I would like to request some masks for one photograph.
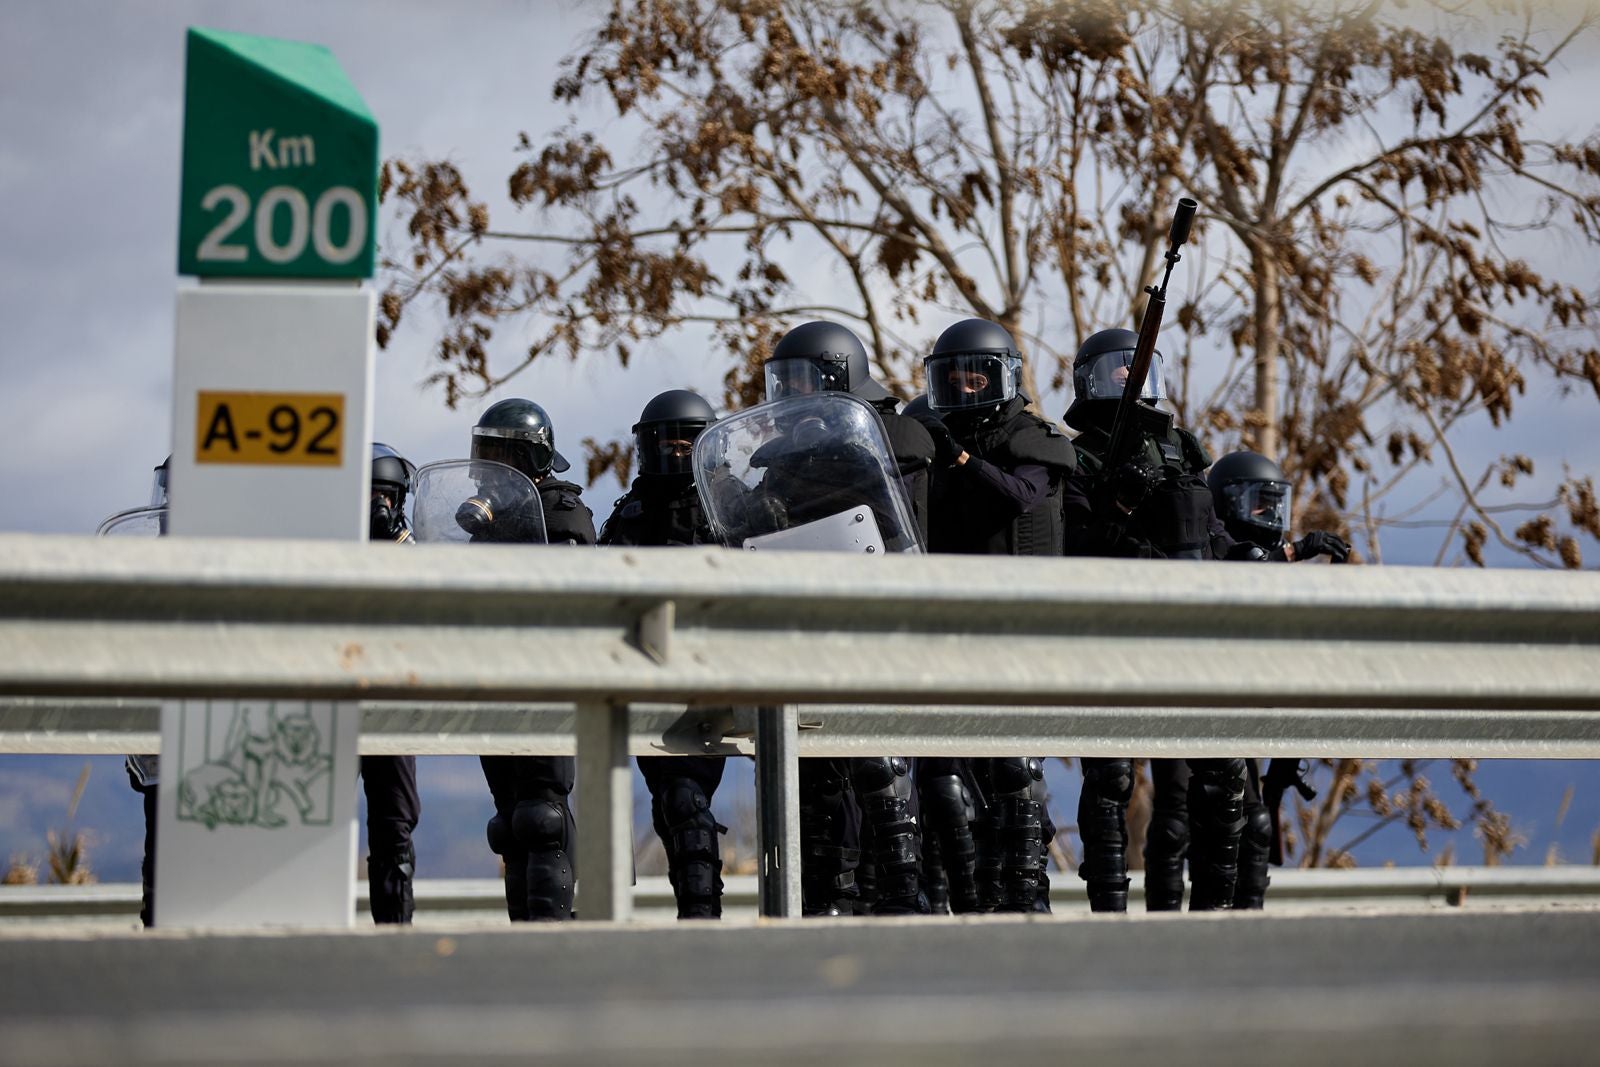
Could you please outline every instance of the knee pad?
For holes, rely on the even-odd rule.
[[[513,814],[512,827],[516,842],[529,851],[567,850],[567,816],[564,806],[550,801],[520,801]]]
[[[709,801],[694,782],[676,782],[669,788],[663,810],[668,826],[671,845],[675,860],[719,860],[717,836],[722,827],[716,822],[709,809]]]
[[[1245,824],[1244,803],[1247,781],[1247,772],[1244,759],[1206,759],[1192,761],[1189,809],[1191,823],[1197,833],[1235,838],[1243,831]]]
[[[925,814],[929,822],[935,822],[946,825],[972,823],[977,814],[972,796],[960,776],[951,774],[932,778],[923,783],[920,792]]]
[[[1040,759],[1029,757],[1014,757],[994,760],[991,765],[991,778],[996,794],[1002,796],[1031,796],[1037,784],[1043,782],[1043,767]]]
[[[517,847],[509,819],[497,812],[487,823],[486,834],[489,846],[492,852],[503,857],[510,851],[516,851]]]
[[[1106,760],[1084,760],[1085,792],[1092,792],[1097,799],[1115,804],[1125,809],[1131,800],[1134,782],[1132,760],[1110,759]]]
[[[1164,860],[1176,860],[1180,864],[1189,847],[1189,828],[1187,820],[1173,812],[1157,811],[1152,813],[1147,833],[1145,853],[1148,863]]]
[[[1251,847],[1259,849],[1264,853],[1270,850],[1272,838],[1272,826],[1270,814],[1263,803],[1246,803],[1244,810],[1245,824],[1242,833],[1242,840]]]
[[[851,760],[850,778],[858,793],[865,795],[877,794],[892,790],[895,795],[909,795],[909,761],[900,757],[879,757],[881,758]],[[907,788],[902,789],[902,782]]]

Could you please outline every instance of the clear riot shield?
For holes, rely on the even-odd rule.
[[[516,469],[493,461],[464,459],[429,463],[417,471],[413,493],[413,536],[421,543],[473,543],[544,544],[547,540],[541,500],[533,481]]]
[[[705,513],[725,545],[755,551],[778,550],[914,553],[923,550],[907,493],[899,477],[881,419],[869,404],[843,392],[821,392],[781,398],[730,416],[703,431],[694,447],[693,460],[696,484]]]
[[[114,514],[103,521],[96,530],[97,536],[117,536],[158,537],[166,534],[168,509],[164,506],[156,506],[130,509]]]

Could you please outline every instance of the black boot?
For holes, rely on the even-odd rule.
[[[851,778],[862,813],[864,837],[869,836],[876,885],[872,914],[929,914],[929,905],[920,888],[920,849],[921,831],[914,809],[914,787],[909,777],[909,762],[896,757],[851,761]]]
[[[380,924],[411,924],[414,912],[413,879],[415,867],[414,850],[408,845],[401,853],[390,855],[368,855],[369,908],[374,922]]]
[[[1042,868],[1043,836],[1042,765],[1038,759],[1018,757],[993,760],[991,775],[995,795],[990,801],[1000,810],[1001,870],[1003,893],[1001,910],[1016,912],[1032,912],[1037,904],[1039,875]]]
[[[695,780],[685,778],[672,780],[665,791],[662,814],[668,833],[671,876],[680,919],[720,919],[723,884],[721,877],[722,864],[717,833],[727,831],[711,816],[709,800]]]
[[[1096,912],[1127,912],[1128,885],[1126,810],[1132,794],[1133,782],[1132,760],[1083,758],[1084,782],[1078,809],[1079,826],[1084,858],[1078,874],[1086,883],[1091,909]]]
[[[1245,823],[1243,808],[1246,774],[1244,759],[1205,759],[1190,761],[1191,773],[1189,804],[1191,835],[1190,865],[1192,889],[1190,911],[1231,910],[1238,887],[1240,843]]]
[[[573,917],[575,874],[571,858],[573,825],[570,812],[563,797],[549,800],[519,801],[513,817],[513,828],[519,844],[526,849],[526,885],[528,918],[535,921],[566,921]]]

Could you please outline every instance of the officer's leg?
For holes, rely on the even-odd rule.
[[[846,804],[847,777],[837,760],[812,758],[799,760],[800,824],[802,851],[802,910],[804,915],[849,915],[855,913],[860,896],[855,877],[860,857],[860,825]]]
[[[937,847],[948,888],[948,906],[956,914],[977,912],[980,907],[976,874],[976,847],[972,827],[976,814],[972,792],[962,774],[964,760],[948,758],[930,758],[918,761],[918,785],[923,814],[925,853]]]
[[[1250,758],[1246,763],[1247,776],[1244,810],[1245,825],[1241,837],[1239,865],[1239,879],[1234,899],[1235,909],[1258,910],[1264,907],[1264,898],[1269,883],[1269,858],[1272,834],[1270,814],[1260,795],[1259,763]]]
[[[1037,891],[1031,910],[1037,913],[1051,913],[1049,864],[1051,855],[1050,848],[1056,837],[1057,829],[1050,816],[1045,787],[1042,781],[1038,785],[1042,807],[1042,845],[1039,856],[1039,864],[1037,874]]]
[[[369,899],[372,917],[376,923],[410,923],[414,912],[413,880],[415,864],[412,836],[420,816],[420,800],[417,787],[415,756],[395,756],[391,757],[362,757],[360,763],[363,786],[367,802]]]
[[[516,803],[516,785],[515,756],[480,756],[480,763],[494,801],[495,811],[486,828],[489,847],[503,860],[505,887],[508,915],[512,921],[527,921],[529,917],[527,907],[527,854],[515,837],[512,824]]]
[[[132,769],[128,772],[131,787],[141,796],[144,824],[144,843],[141,864],[141,878],[142,894],[140,916],[143,927],[153,926],[155,856],[157,824],[157,800],[159,786],[155,784],[143,785],[134,776]]]
[[[679,918],[716,918],[721,916],[721,858],[717,834],[726,830],[712,817],[710,799],[721,778],[725,760],[719,757],[642,757],[638,760],[653,795],[653,811],[660,811],[655,825],[668,855],[669,869],[677,903]]]
[[[987,913],[1000,910],[1004,904],[1002,815],[1000,806],[996,800],[992,773],[995,759],[972,759],[967,761],[972,773],[971,784],[976,794],[976,813],[972,823],[975,851],[975,883],[979,912]]]
[[[575,873],[572,859],[575,847],[575,825],[568,801],[575,779],[575,759],[571,757],[516,757],[517,801],[513,817],[513,832],[526,854],[528,916],[535,921],[559,921],[572,919]]]
[[[871,853],[876,881],[875,914],[927,914],[930,908],[919,887],[919,860],[921,832],[917,819],[914,787],[910,777],[909,760],[899,757],[882,757],[871,759],[854,759],[849,762],[850,779],[861,808],[864,829],[871,827]]]
[[[1182,760],[1153,758],[1150,762],[1152,790],[1152,807],[1145,848],[1145,887],[1146,909],[1150,911],[1166,911],[1181,910],[1184,896],[1184,864],[1190,845],[1188,801],[1189,764]]]
[[[1000,811],[1001,869],[1004,897],[1000,909],[1008,911],[1032,911],[1037,903],[1037,892],[1043,846],[1043,774],[1041,760],[1029,757],[1014,757],[991,760],[990,777],[993,791],[989,802]]]
[[[1189,803],[1191,832],[1190,873],[1192,887],[1190,910],[1231,909],[1238,884],[1240,842],[1245,823],[1243,804],[1247,778],[1244,758],[1231,759],[1198,759],[1189,761],[1191,772]]]
[[[1133,772],[1131,759],[1082,758],[1084,781],[1079,803],[1078,815],[1084,858],[1078,873],[1086,883],[1091,907],[1093,911],[1126,912],[1128,891],[1126,811],[1132,794]]]

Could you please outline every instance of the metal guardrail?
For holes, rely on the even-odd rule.
[[[1273,870],[1268,909],[1324,910],[1356,906],[1391,908],[1500,905],[1600,906],[1600,867],[1448,867]],[[0,937],[8,925],[51,920],[82,922],[113,921],[136,924],[141,902],[141,888],[132,882],[79,886],[0,886]],[[505,922],[503,881],[497,879],[419,879],[414,886],[419,922],[424,924],[468,917],[494,923]],[[639,877],[631,894],[634,914],[669,920],[677,913],[672,888],[664,876]],[[731,919],[757,917],[760,880],[751,874],[725,877],[724,915]],[[1087,898],[1076,875],[1056,871],[1052,875],[1052,903],[1056,914],[1089,913]],[[1133,871],[1130,892],[1133,912],[1142,910],[1143,872]],[[366,886],[358,880],[356,890],[363,923],[367,904]]]
[[[850,757],[890,752],[910,756],[1093,755],[1161,752],[1181,738],[1189,755],[1250,753],[1257,756],[1400,758],[1471,756],[1479,758],[1596,758],[1600,747],[1589,713],[1478,709],[1292,708],[1286,709],[957,706],[942,707],[798,705],[798,749],[800,757]],[[461,702],[362,701],[360,748],[363,755],[576,754],[576,705],[541,702],[515,705]],[[160,701],[150,698],[0,697],[0,752],[85,755],[159,751]],[[754,754],[755,709],[632,704],[628,720],[628,752],[634,756],[679,754],[745,756]]]
[[[283,541],[128,540],[0,535],[0,694],[42,698],[280,697],[403,702],[551,702],[576,705],[572,726],[586,826],[578,861],[593,886],[580,906],[591,917],[625,916],[631,844],[628,754],[638,735],[629,704],[697,705],[669,721],[702,744],[708,730],[726,737],[726,706],[752,705],[764,809],[763,866],[774,889],[769,915],[798,911],[795,758],[804,751],[996,754],[1051,750],[1062,754],[1600,756],[1600,574],[1391,568],[1248,567],[1226,564],[935,556],[878,559],[697,550],[593,550],[450,546],[412,548]],[[797,724],[825,708],[820,747]]]

